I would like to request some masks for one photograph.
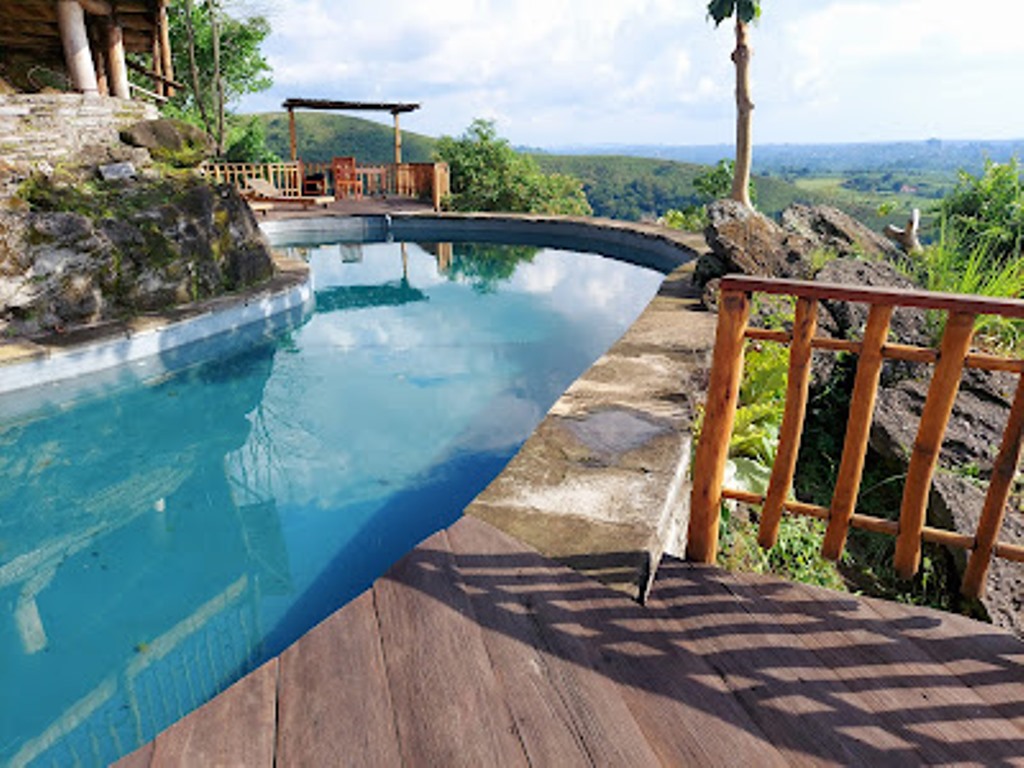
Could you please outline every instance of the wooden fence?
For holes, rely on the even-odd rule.
[[[302,193],[302,171],[301,164],[297,162],[267,163],[224,163],[208,162],[200,165],[200,172],[216,183],[227,183],[235,185],[241,192],[247,188],[246,180],[250,178],[263,180],[269,183],[284,197],[300,197]]]
[[[1024,301],[749,277],[728,276],[722,279],[717,332],[703,428],[694,463],[687,557],[708,564],[716,559],[720,505],[725,498],[761,506],[759,541],[764,548],[775,545],[782,512],[819,518],[828,522],[822,549],[823,556],[836,560],[842,552],[850,526],[897,537],[894,565],[901,578],[911,578],[919,568],[922,540],[971,551],[961,590],[968,598],[981,595],[992,555],[1024,563],[1024,547],[998,541],[1012,482],[1020,459],[1024,420],[1024,360],[971,352],[974,323],[979,314],[1024,319]],[[1019,381],[975,535],[926,526],[928,495],[939,452],[965,367],[1015,373]],[[881,368],[887,358],[935,365],[910,461],[898,521],[855,513]],[[790,347],[786,401],[776,456],[765,495],[722,487],[743,367],[744,344],[747,339],[784,343]],[[859,355],[840,466],[829,508],[796,501],[790,494],[807,406],[812,349],[843,351]],[[946,312],[947,324],[938,350],[889,342],[890,317],[897,306]],[[869,304],[867,324],[861,341],[838,340],[815,335],[819,299]],[[796,297],[795,317],[791,332],[748,327],[751,297],[755,292]]]
[[[372,196],[392,195],[430,201],[435,210],[439,210],[443,200],[450,192],[450,173],[448,163],[403,163],[398,165],[390,164],[355,167],[355,176],[360,182],[361,194]],[[218,182],[232,183],[244,190],[244,180],[248,177],[265,179],[281,190],[283,196],[299,196],[303,193],[304,181],[312,177],[323,178],[323,187],[319,194],[334,194],[337,199],[348,196],[347,191],[340,194],[334,182],[334,171],[332,162],[314,162],[298,161],[294,163],[259,164],[225,163],[205,163],[200,170]]]

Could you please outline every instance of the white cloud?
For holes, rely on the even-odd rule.
[[[714,27],[705,17],[706,0],[453,0],[434,4],[408,0],[338,4],[323,0],[282,0],[270,13],[274,32],[266,47],[277,81],[272,93],[248,99],[245,108],[274,110],[286,96],[304,96],[421,101],[425,107],[402,122],[410,129],[432,134],[461,132],[475,116],[497,118],[500,132],[516,143],[544,146],[574,143],[718,143],[732,140],[731,26]],[[938,126],[946,136],[1019,134],[1024,108],[1005,96],[1017,90],[1016,75],[1024,49],[1024,37],[1006,31],[1024,27],[1024,4],[1002,4],[998,14],[987,14],[960,0],[791,0],[768,6],[754,33],[755,139],[762,141],[856,139],[859,131],[899,130],[922,138]]]

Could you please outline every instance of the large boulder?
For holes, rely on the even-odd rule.
[[[148,150],[155,160],[179,167],[196,167],[215,152],[212,141],[201,129],[179,120],[162,118],[154,120],[141,121],[121,131],[121,140],[128,145]]]
[[[805,279],[810,277],[811,270],[805,256],[812,250],[812,244],[799,234],[786,231],[770,219],[735,201],[725,199],[708,204],[708,223],[705,229],[705,238],[714,255],[721,261],[727,271],[754,275]]]
[[[269,247],[250,210],[232,187],[212,187],[198,178],[172,181],[138,181],[111,187],[102,199],[82,198],[73,188],[61,190],[37,181],[30,214],[0,213],[0,331],[13,335],[31,335],[153,311],[216,296],[263,281],[274,273]]]
[[[902,253],[893,243],[838,209],[826,205],[811,206],[797,203],[790,206],[781,213],[780,222],[783,230],[800,236],[810,244],[812,249],[824,250],[841,257],[858,257],[872,259],[899,259]]]
[[[890,242],[839,210],[829,206],[792,205],[783,212],[778,223],[733,200],[718,200],[708,205],[708,223],[705,229],[705,238],[712,252],[703,265],[699,264],[696,279],[702,284],[725,273],[736,272],[751,275],[803,279],[812,279],[820,263],[836,257],[896,261],[902,257],[901,252]]]

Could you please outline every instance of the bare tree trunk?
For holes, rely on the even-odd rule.
[[[195,34],[193,22],[193,0],[184,0],[185,23],[191,80],[194,98],[207,135],[213,138],[212,127],[210,121],[200,89],[198,66],[196,56]]]
[[[737,11],[736,28],[736,47],[732,55],[736,70],[736,102],[737,108],[736,159],[733,179],[732,198],[749,208],[753,207],[750,198],[749,189],[752,161],[751,119],[754,105],[750,97],[749,65],[752,51],[748,43],[748,25],[741,20]]]
[[[220,41],[219,8],[216,0],[207,0],[210,16],[215,86],[216,92],[216,97],[215,101],[217,122],[216,133],[216,146],[218,158],[224,156],[224,125],[225,111],[223,82],[220,64]]]

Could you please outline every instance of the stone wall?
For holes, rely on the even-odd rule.
[[[14,94],[0,96],[0,159],[12,165],[46,163],[54,165],[66,158],[77,156],[88,146],[117,144],[119,130],[141,120],[158,118],[158,111],[154,105],[145,102],[77,94]]]

